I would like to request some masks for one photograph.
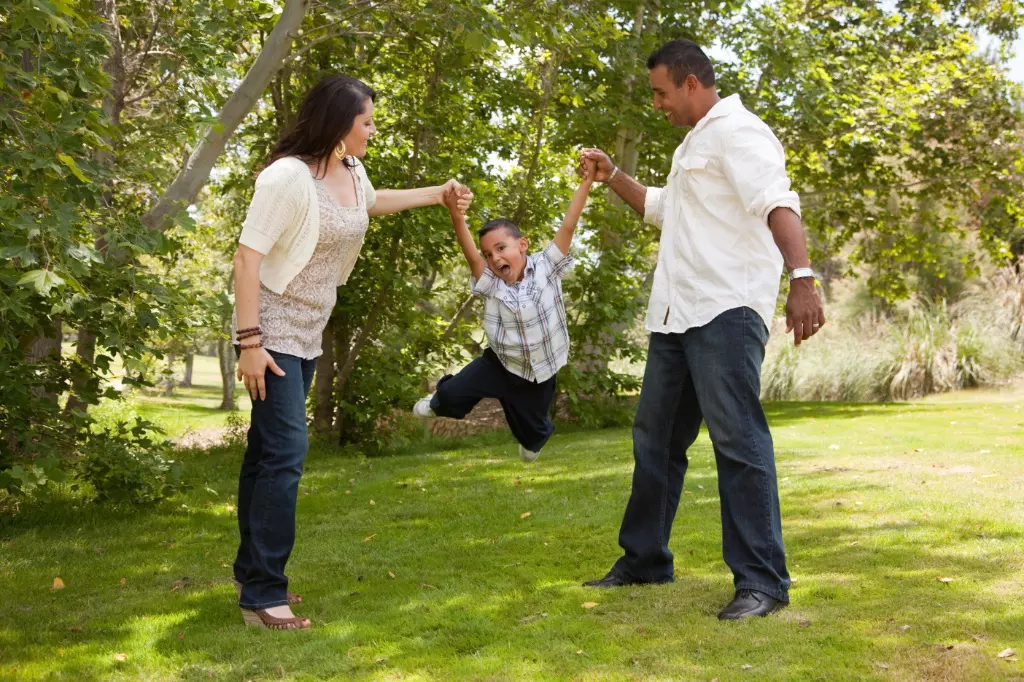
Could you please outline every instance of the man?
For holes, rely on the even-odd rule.
[[[604,578],[587,582],[587,586],[604,587],[673,582],[673,556],[667,547],[687,468],[687,448],[696,440],[702,420],[707,423],[718,467],[724,558],[734,574],[735,597],[718,615],[723,620],[767,615],[787,605],[790,581],[785,562],[772,440],[760,401],[760,371],[779,288],[783,260],[790,273],[790,290],[786,306],[787,326],[797,345],[817,332],[825,320],[808,259],[797,194],[791,191],[781,144],[769,128],[742,105],[737,95],[719,98],[712,63],[695,42],[674,39],[652,54],[647,62],[655,109],[663,111],[674,127],[692,127],[675,152],[666,188],[647,188],[618,170],[602,150],[584,149],[583,157],[597,162],[596,180],[603,181],[648,222],[661,226],[660,248],[646,321],[650,336],[648,358],[633,430],[635,464],[631,493],[618,538],[624,553]]]

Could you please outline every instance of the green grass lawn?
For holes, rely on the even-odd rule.
[[[243,627],[229,575],[236,540],[233,491],[240,451],[227,448],[185,455],[187,469],[200,485],[185,497],[153,509],[113,510],[75,504],[26,509],[0,526],[0,676],[22,679],[273,680],[814,680],[1024,680],[1024,596],[1024,394],[978,393],[893,405],[777,404],[768,406],[777,448],[785,536],[794,582],[790,609],[754,622],[718,622],[714,614],[732,596],[731,578],[721,559],[718,501],[712,453],[705,434],[691,452],[691,467],[675,527],[676,581],[673,585],[603,591],[585,590],[580,582],[603,574],[617,556],[616,534],[628,491],[632,462],[629,430],[557,433],[536,465],[520,464],[511,437],[502,433],[371,460],[344,458],[324,447],[313,448],[299,500],[298,542],[290,567],[291,584],[307,598],[296,610],[314,622],[310,632],[268,632]],[[66,589],[51,588],[58,576]]]
[[[221,377],[217,357],[197,355],[194,362],[192,387],[175,386],[172,396],[166,396],[160,388],[136,390],[132,394],[139,416],[159,424],[170,438],[179,437],[189,430],[198,431],[206,429],[225,426],[230,413],[219,409],[222,397]],[[251,403],[241,381],[236,384],[236,403],[247,421]],[[179,379],[183,368],[178,366]]]

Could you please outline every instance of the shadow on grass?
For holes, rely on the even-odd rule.
[[[243,629],[229,578],[237,532],[230,512],[240,451],[228,448],[184,454],[187,469],[214,492],[197,489],[181,500],[149,509],[39,507],[0,527],[1,568],[9,595],[0,608],[0,677],[13,668],[88,680],[143,677],[242,679],[277,677],[360,679],[402,675],[464,679],[564,679],[589,675],[614,678],[737,675],[743,665],[772,678],[821,679],[832,669],[860,678],[881,675],[881,661],[917,678],[971,679],[956,666],[966,659],[974,673],[990,671],[991,660],[937,648],[978,636],[998,643],[1024,632],[1021,607],[998,587],[1019,578],[1020,527],[1013,522],[984,539],[971,538],[967,529],[986,524],[998,508],[949,508],[936,490],[907,492],[901,510],[874,517],[836,499],[889,495],[892,483],[884,478],[852,480],[842,468],[825,468],[784,493],[785,533],[794,583],[792,608],[769,620],[737,624],[720,624],[713,615],[732,595],[730,575],[722,562],[716,477],[710,443],[696,443],[673,535],[677,580],[674,585],[606,591],[584,590],[581,581],[602,575],[618,555],[615,538],[628,492],[632,459],[629,429],[556,436],[537,467],[522,466],[505,432],[406,448],[406,456],[386,458],[339,457],[322,444],[312,450],[300,494],[298,546],[289,573],[307,601],[296,610],[316,624],[312,632],[277,633]],[[802,406],[774,405],[779,419],[801,419]],[[915,674],[918,659],[936,662],[935,675]],[[68,587],[55,593],[49,585],[59,574]]]

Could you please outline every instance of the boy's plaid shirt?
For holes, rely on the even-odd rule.
[[[563,254],[552,241],[542,253],[528,256],[523,279],[510,287],[486,266],[479,280],[471,279],[471,292],[485,298],[484,329],[490,347],[508,371],[530,381],[542,382],[552,377],[567,363],[569,346],[567,324],[561,288],[561,278],[574,266],[571,256]]]

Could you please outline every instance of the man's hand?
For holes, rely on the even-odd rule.
[[[597,164],[595,160],[590,158],[581,158],[579,174],[583,181],[595,181],[595,177],[597,173]]]
[[[802,277],[791,281],[786,306],[786,332],[793,332],[795,345],[799,346],[801,342],[816,334],[825,323],[825,318],[820,298],[816,289],[814,277]]]
[[[453,179],[449,179],[441,188],[438,203],[450,208],[449,203],[449,197],[455,197],[457,209],[457,211],[464,216],[471,203],[474,196],[471,190],[466,186]]]
[[[608,179],[615,167],[615,165],[607,154],[601,150],[596,148],[586,148],[581,151],[579,166],[577,172],[580,177],[585,177],[586,167],[588,161],[593,161],[595,170],[591,179],[596,182],[604,182]]]

